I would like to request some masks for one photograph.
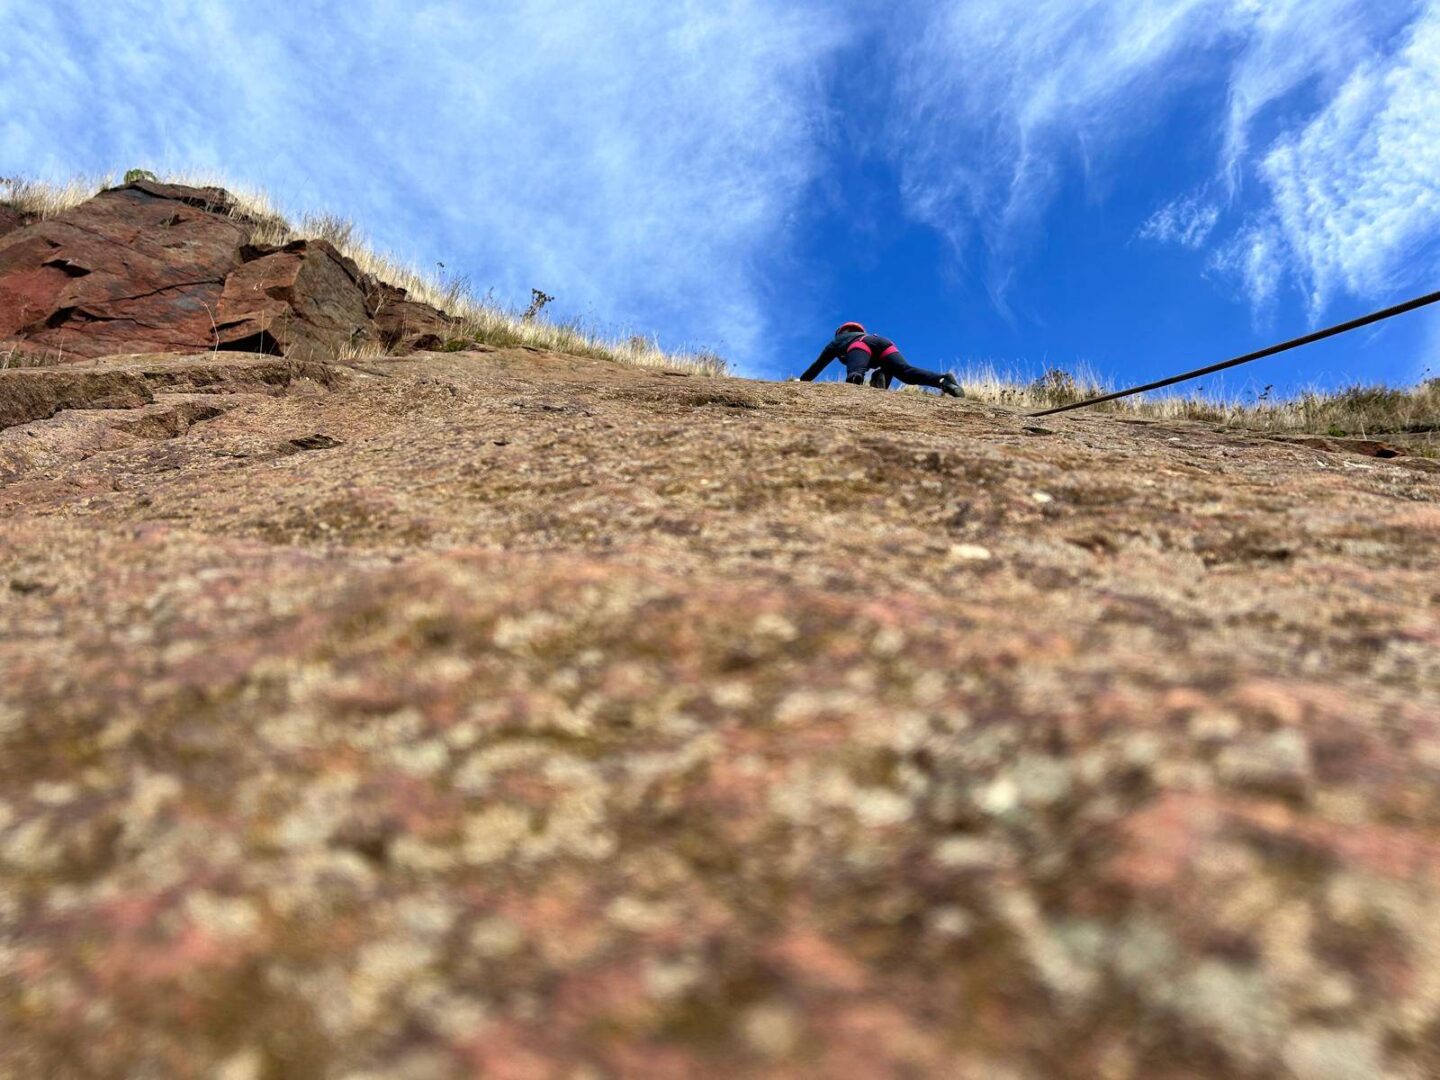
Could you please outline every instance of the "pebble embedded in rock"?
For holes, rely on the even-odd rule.
[[[1297,731],[1286,729],[1267,736],[1227,746],[1216,759],[1216,772],[1222,781],[1235,787],[1281,796],[1294,796],[1304,793],[1312,778],[1312,763],[1309,745],[1304,736]]]
[[[949,549],[949,555],[952,560],[963,562],[984,562],[993,559],[992,552],[984,546],[972,544],[956,544]]]

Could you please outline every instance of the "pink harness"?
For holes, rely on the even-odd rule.
[[[852,351],[858,349],[862,350],[867,354],[873,356],[873,350],[865,343],[863,339],[858,339],[850,345],[848,351]],[[898,347],[893,344],[882,353],[881,358],[882,359],[899,352]]]

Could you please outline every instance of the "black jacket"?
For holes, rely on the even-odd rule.
[[[801,381],[813,381],[832,361],[844,359],[852,347],[861,342],[870,349],[870,356],[873,366],[886,351],[895,347],[893,342],[879,335],[854,332],[847,332],[837,336],[829,343],[816,360],[801,376]]]

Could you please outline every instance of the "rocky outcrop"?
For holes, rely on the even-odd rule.
[[[373,280],[325,241],[299,241],[279,247],[251,244],[257,222],[238,212],[231,196],[221,189],[184,187],[142,181],[106,191],[71,211],[8,231],[0,218],[0,347],[63,361],[127,353],[221,351],[265,352],[305,359],[328,358],[358,345],[375,344],[398,350],[440,343],[449,321],[444,314],[409,299],[402,290]]]
[[[340,255],[328,242],[297,241],[277,250],[246,250],[253,257],[227,277],[218,303],[217,348],[315,358],[332,357],[347,345],[373,338],[361,275],[353,262]]]
[[[76,209],[15,231],[0,240],[0,338],[18,338],[27,350],[77,358],[150,351],[199,351],[215,345],[215,315],[225,278],[241,265],[240,249],[249,237],[247,223],[228,217],[224,192],[138,183],[102,193]]]

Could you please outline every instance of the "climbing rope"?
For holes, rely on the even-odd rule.
[[[1090,398],[1079,402],[1031,413],[1030,417],[1043,417],[1120,399],[1169,386],[1276,355],[1352,331],[1440,302],[1440,291],[1372,314],[1274,346],[1227,361],[1147,384]]]

